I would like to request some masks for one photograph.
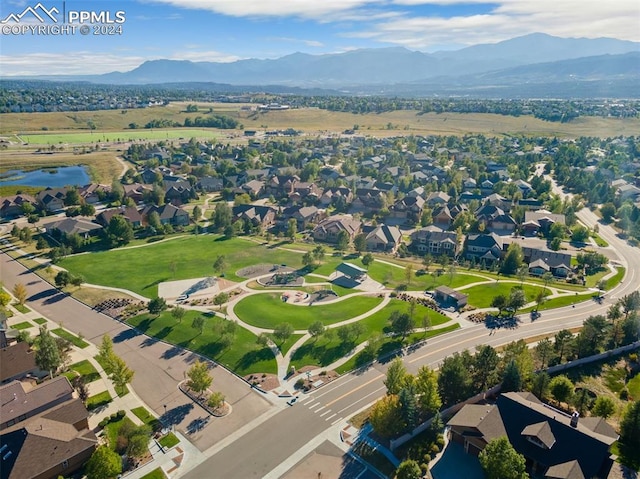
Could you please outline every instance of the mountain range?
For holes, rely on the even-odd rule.
[[[428,94],[439,89],[455,86],[463,91],[480,87],[502,88],[550,83],[574,83],[587,82],[592,87],[599,82],[607,82],[609,92],[615,91],[615,82],[625,86],[619,93],[628,93],[630,83],[640,80],[640,43],[607,38],[562,38],[540,33],[536,33],[492,44],[481,44],[454,51],[426,53],[399,47],[354,50],[342,53],[314,55],[299,52],[275,59],[248,59],[227,63],[162,60],[147,61],[131,71],[89,76],[63,77],[45,77],[52,80],[81,80],[107,84],[147,84],[204,82],[221,84],[336,89],[351,93],[374,92],[382,89],[389,93],[408,88],[418,94]]]

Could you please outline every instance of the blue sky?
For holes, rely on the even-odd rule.
[[[299,51],[314,54],[344,52],[352,49],[397,46],[428,52],[447,49],[456,49],[479,43],[492,43],[535,32],[541,32],[563,37],[607,37],[640,41],[640,1],[631,0],[502,0],[490,3],[478,0],[128,0],[67,0],[64,5],[65,11],[124,11],[126,16],[121,35],[17,35],[3,31],[0,41],[0,75],[89,74],[131,70],[146,60],[164,58],[198,61],[233,61],[245,58],[274,58]],[[23,12],[26,7],[35,7],[39,0],[0,0],[0,19]],[[63,10],[63,0],[40,0],[45,8]],[[20,24],[37,24],[35,18],[25,15]]]

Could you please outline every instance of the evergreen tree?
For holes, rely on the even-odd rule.
[[[640,469],[640,401],[637,400],[629,405],[626,410],[620,424],[620,439],[619,437],[621,457],[623,463],[636,470]]]
[[[516,362],[513,360],[507,364],[503,376],[501,391],[502,392],[520,391],[522,388],[522,379]]]

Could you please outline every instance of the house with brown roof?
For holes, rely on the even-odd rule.
[[[425,200],[420,196],[406,196],[401,199],[391,206],[390,211],[392,217],[404,219],[409,223],[414,224],[420,221],[425,204]]]
[[[76,471],[88,460],[98,444],[97,438],[88,425],[88,412],[80,400],[73,398],[63,403],[55,405],[37,415],[3,430],[0,436],[0,448],[2,459],[0,470],[0,479],[54,479],[60,476],[68,477]]]
[[[28,374],[36,372],[38,369],[35,362],[35,353],[31,348],[27,342],[16,342],[16,343],[4,345],[0,350],[0,383],[5,383],[23,377]]]
[[[82,218],[65,218],[65,219],[47,224],[44,229],[50,234],[56,234],[56,230],[60,234],[68,235],[77,234],[85,238],[98,234],[104,227],[92,221]]]
[[[274,226],[277,212],[273,207],[247,204],[244,205],[237,205],[232,208],[232,212],[234,219],[234,221],[241,220],[248,222],[253,226],[261,226],[264,230]]]
[[[87,204],[95,204],[100,202],[102,197],[103,198],[108,195],[111,191],[111,186],[94,183],[78,188],[79,195]]]
[[[323,241],[332,243],[336,243],[338,240],[338,236],[341,231],[345,231],[348,235],[351,242],[361,230],[362,223],[350,216],[346,215],[334,215],[320,222],[313,230],[313,236],[316,241]]]
[[[23,215],[23,204],[31,204],[34,208],[37,206],[38,202],[33,196],[25,194],[19,194],[11,196],[0,198],[0,218],[9,218],[18,217]]]
[[[402,242],[402,234],[400,230],[397,226],[389,226],[384,224],[380,224],[367,233],[366,238],[366,247],[368,251],[378,251],[394,253]]]
[[[188,226],[190,221],[189,214],[184,210],[171,204],[165,204],[161,206],[150,205],[144,208],[141,213],[143,217],[148,222],[148,216],[154,212],[158,214],[161,224],[170,224],[173,226]]]
[[[463,445],[468,454],[478,455],[491,440],[506,436],[515,449],[525,457],[528,470],[536,477],[542,477],[546,479],[579,479],[606,478],[613,463],[609,447],[617,440],[618,436],[612,427],[601,418],[596,417],[580,418],[576,413],[570,416],[543,403],[531,393],[517,392],[509,392],[499,396],[495,404],[476,404],[466,405],[448,422],[450,439]]]
[[[134,228],[141,226],[143,218],[139,211],[135,207],[122,206],[103,211],[96,216],[96,221],[105,227],[107,227],[112,217],[117,215],[121,215],[128,221],[129,221]]]
[[[53,212],[58,211],[64,208],[64,200],[69,189],[65,187],[61,188],[48,188],[39,192],[36,197],[36,200],[43,209],[49,212]]]
[[[133,183],[135,184],[126,185],[128,184],[123,185],[124,195],[127,198],[131,198],[134,203],[139,203],[144,201],[145,196],[153,192],[153,185],[147,184]]]
[[[63,375],[43,383],[31,389],[26,389],[20,381],[13,381],[4,385],[0,386],[0,431],[40,413],[56,405],[60,404],[73,398],[73,389],[67,378]]]

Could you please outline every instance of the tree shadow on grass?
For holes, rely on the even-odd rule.
[[[157,280],[151,283],[150,283],[142,288],[144,290],[150,288],[168,280],[170,278],[166,277]]]
[[[234,370],[239,371],[246,371],[250,369],[250,367],[257,363],[265,361],[273,360],[274,358],[273,354],[270,348],[266,347],[259,350],[256,350],[245,353],[235,364]]]
[[[173,328],[166,326],[164,328],[157,332],[154,336],[159,339],[163,339],[167,337],[171,332],[173,329]]]

